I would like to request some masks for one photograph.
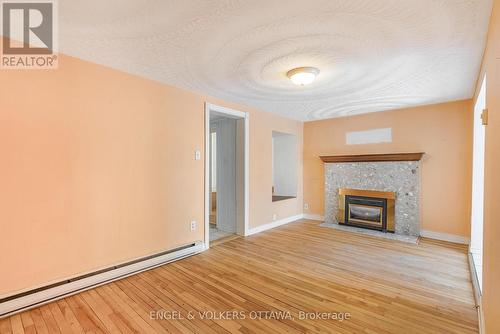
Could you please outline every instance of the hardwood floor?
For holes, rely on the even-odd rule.
[[[303,221],[289,224],[251,237],[234,239],[216,245],[204,253],[102,286],[8,318],[0,320],[0,333],[120,333],[154,333],[158,332],[189,333],[305,333],[474,333],[478,333],[478,323],[469,274],[465,247],[423,239],[418,246],[395,241],[363,236],[318,226],[319,222]],[[150,311],[178,311],[184,319],[158,320],[151,317]],[[221,312],[237,310],[236,314],[212,313],[222,319],[202,320],[199,311]],[[324,319],[302,319],[302,312],[323,312]],[[342,321],[332,319],[340,312],[348,313],[350,318]],[[172,313],[154,313],[156,317],[178,314]],[[193,319],[187,319],[189,312],[194,315]],[[261,315],[260,320],[249,319]],[[273,311],[268,313],[254,311]]]

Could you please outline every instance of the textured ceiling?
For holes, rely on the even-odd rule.
[[[61,52],[156,80],[300,120],[322,119],[468,98],[472,96],[485,42],[492,0],[267,0],[222,1],[218,0],[177,1],[155,0],[65,0],[59,2],[59,31]],[[322,71],[313,84],[303,87],[294,86],[285,75],[288,70],[302,66],[314,66]]]

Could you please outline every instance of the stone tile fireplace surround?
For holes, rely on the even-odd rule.
[[[424,153],[415,154],[374,155],[366,156],[352,156],[351,160],[348,156],[336,157],[321,157],[325,164],[325,223],[338,223],[336,218],[339,211],[339,189],[346,188],[365,190],[390,191],[396,193],[395,208],[395,233],[400,235],[419,236],[420,232],[420,160]]]

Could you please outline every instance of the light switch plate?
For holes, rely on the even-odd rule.
[[[200,160],[201,158],[201,152],[198,150],[196,150],[195,153],[195,160]]]

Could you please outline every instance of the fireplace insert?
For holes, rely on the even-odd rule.
[[[395,232],[395,201],[396,193],[384,191],[341,188],[339,190],[339,208],[335,218],[339,224],[365,228],[377,230],[385,232]]]
[[[383,198],[377,198],[358,196],[347,195],[345,198],[345,220],[341,224],[378,230],[387,232],[387,199]]]

